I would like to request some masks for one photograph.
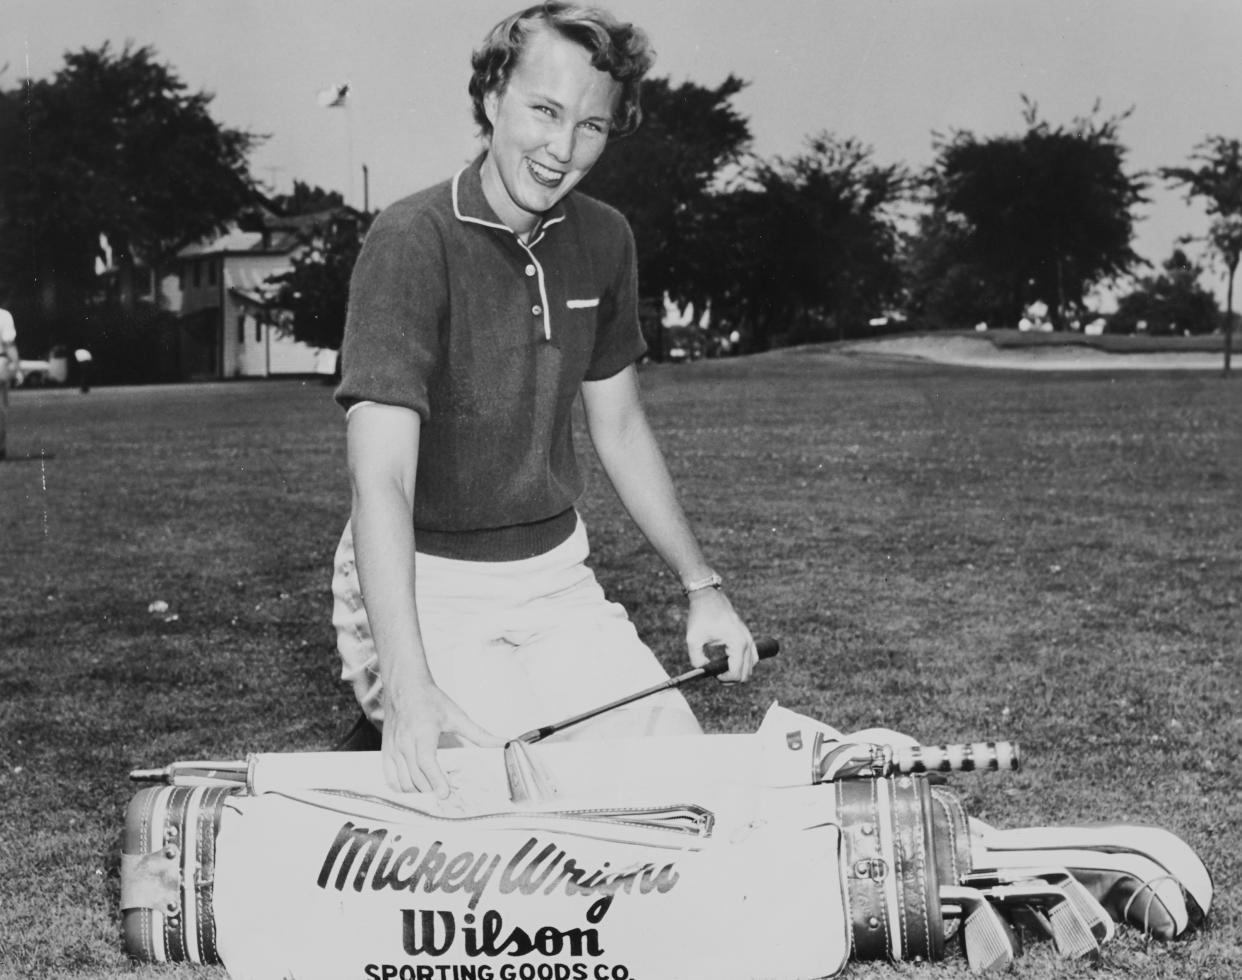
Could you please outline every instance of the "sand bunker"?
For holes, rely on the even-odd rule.
[[[845,343],[836,347],[836,351],[853,355],[910,358],[964,366],[1025,370],[1071,371],[1076,370],[1222,370],[1224,357],[1220,352],[1180,351],[1142,353],[1114,353],[1079,345],[1043,345],[1015,348],[999,348],[985,336],[976,337],[923,335],[894,337]]]

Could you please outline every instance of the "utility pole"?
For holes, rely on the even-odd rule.
[[[369,214],[369,168],[364,162],[362,165],[364,197],[364,214]]]

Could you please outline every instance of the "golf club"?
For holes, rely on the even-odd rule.
[[[1012,849],[990,850],[982,838],[972,840],[972,857],[975,868],[1002,868],[1009,871],[1052,866],[1066,868],[1104,907],[1115,921],[1125,922],[1161,940],[1173,939],[1182,934],[1191,923],[1186,894],[1179,879],[1150,858],[1135,853],[1113,853],[1073,848],[1024,851]]]
[[[711,659],[703,666],[695,668],[655,685],[601,706],[552,724],[533,729],[517,737],[513,741],[531,744],[596,716],[661,692],[675,689],[705,677],[719,676],[727,671],[729,666],[723,644],[715,643],[705,645],[704,651]],[[779,644],[774,638],[763,638],[755,642],[758,660],[770,659],[779,652]]]
[[[556,799],[560,794],[551,773],[528,747],[544,738],[603,713],[666,690],[671,690],[703,677],[719,675],[729,669],[724,644],[708,644],[703,650],[711,658],[708,663],[646,689],[556,723],[534,729],[506,743],[503,755],[511,802],[523,805],[539,805]],[[760,660],[774,657],[780,648],[776,640],[767,638],[756,641],[756,651]]]
[[[973,887],[957,886],[941,886],[939,891],[943,915],[960,919],[963,923],[961,933],[964,950],[972,972],[978,973],[1008,969],[1018,952],[1018,942],[1013,930],[982,893]]]
[[[1115,923],[1111,916],[1090,891],[1066,869],[1051,866],[1042,868],[977,870],[962,876],[962,883],[971,887],[979,888],[993,885],[1014,883],[1027,879],[1036,878],[1048,882],[1062,890],[1100,943],[1110,941],[1115,933]]]
[[[1076,826],[1013,828],[998,830],[973,817],[970,821],[973,836],[984,840],[989,851],[997,853],[1011,851],[1032,852],[1061,849],[1088,850],[1114,854],[1135,854],[1155,862],[1177,879],[1186,893],[1192,923],[1202,921],[1210,909],[1213,897],[1213,883],[1209,872],[1195,851],[1173,833],[1162,828],[1143,825],[1105,824]],[[1001,859],[1002,866],[1010,864]]]
[[[1098,951],[1099,944],[1090,927],[1062,889],[1042,879],[1034,878],[979,889],[984,896],[1008,910],[1020,913],[1027,910],[1039,924],[1039,928],[1050,935],[1059,954],[1066,958],[1078,958]]]

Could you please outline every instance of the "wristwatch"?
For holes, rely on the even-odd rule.
[[[713,571],[705,577],[688,582],[683,582],[682,587],[684,595],[688,595],[693,592],[709,588],[718,590],[722,588],[723,581],[720,575]]]

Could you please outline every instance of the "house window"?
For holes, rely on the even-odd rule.
[[[208,285],[212,286],[216,285],[217,279],[217,267],[215,261],[209,259],[207,262],[207,275]]]
[[[262,341],[262,323],[257,317],[255,320],[255,342],[257,343]]]
[[[202,264],[201,260],[195,260],[193,264],[193,286],[198,288],[201,284],[201,280]]]
[[[246,318],[245,314],[238,314],[237,319],[237,341],[239,345],[245,343],[245,324]]]

